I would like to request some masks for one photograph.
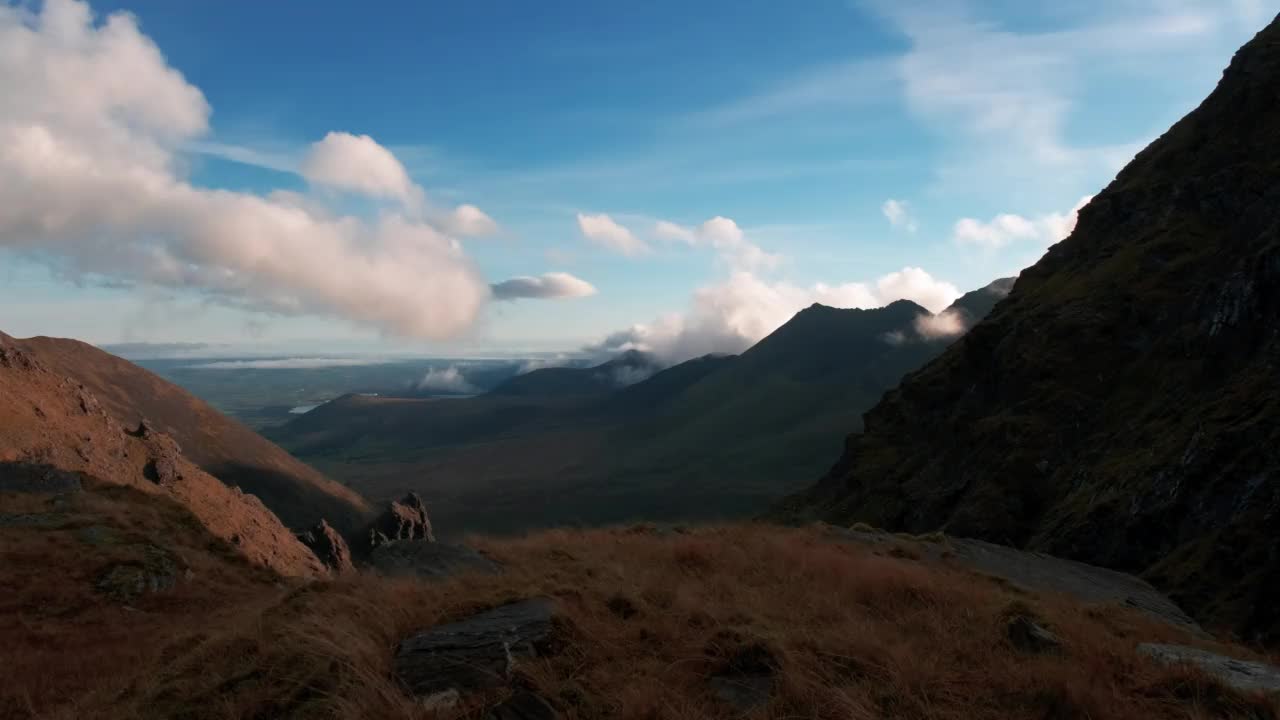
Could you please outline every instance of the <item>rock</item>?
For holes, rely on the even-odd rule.
[[[43,493],[56,493],[77,492],[82,489],[81,477],[76,473],[64,471],[48,465],[23,462],[0,462],[0,492]]]
[[[518,691],[509,698],[488,711],[485,716],[485,720],[554,720],[560,717],[553,707],[542,697],[534,693],[522,690]]]
[[[1187,664],[1197,667],[1230,687],[1247,692],[1257,692],[1280,693],[1280,668],[1260,662],[1245,661],[1186,646],[1167,644],[1145,643],[1137,646],[1140,653],[1166,665]]]
[[[767,704],[772,694],[776,671],[779,664],[773,652],[762,642],[745,642],[733,633],[721,633],[708,649],[709,654],[724,656],[724,649],[720,646],[725,643],[738,645],[730,651],[719,669],[708,678],[708,686],[719,699],[731,706],[738,712],[744,714]]]
[[[772,676],[762,675],[745,675],[741,676],[712,676],[707,682],[712,691],[719,699],[733,707],[737,711],[744,714],[764,705],[768,702],[772,692],[773,680]]]
[[[1006,636],[1013,647],[1022,652],[1030,654],[1056,654],[1062,652],[1062,644],[1059,638],[1030,618],[1024,615],[1016,615],[1009,620],[1006,629]]]
[[[173,588],[177,584],[180,574],[178,563],[168,551],[153,545],[147,545],[142,548],[142,561],[121,563],[113,565],[104,572],[95,585],[98,591],[119,602],[130,603],[145,594],[165,591]]]
[[[332,571],[340,574],[354,570],[349,547],[344,538],[323,519],[315,527],[305,532],[297,534],[298,539],[309,549]]]
[[[395,675],[415,695],[428,696],[454,689],[461,691],[501,686],[511,678],[517,659],[535,657],[549,652],[553,631],[554,601],[548,598],[535,598],[505,605],[460,621],[434,627],[411,636],[400,642],[393,662]]]
[[[400,500],[391,502],[387,509],[374,522],[368,530],[370,549],[386,543],[398,540],[424,540],[428,542],[435,542],[432,526],[424,503],[416,493],[410,492]]]
[[[455,689],[450,689],[445,691],[433,694],[427,697],[421,699],[420,704],[423,710],[437,713],[442,711],[455,709],[461,699],[459,692]]]
[[[382,574],[393,576],[413,576],[425,578],[442,578],[468,572],[495,574],[501,572],[501,566],[468,546],[434,542],[400,540],[387,542],[374,548],[369,557],[369,564]]]
[[[136,432],[146,445],[149,458],[144,468],[145,477],[155,483],[164,486],[169,486],[183,479],[177,462],[182,450],[177,442],[167,435],[153,429],[143,420]]]

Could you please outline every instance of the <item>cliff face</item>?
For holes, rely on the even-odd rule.
[[[1251,639],[1280,640],[1280,608],[1272,601],[1280,582],[1280,385],[1280,18],[1239,51],[1210,98],[1141,153],[1081,212],[1075,232],[1019,277],[1008,299],[939,358],[910,376],[866,415],[864,433],[849,437],[843,457],[815,487],[783,503],[780,516],[869,523],[915,532],[936,529],[1030,547],[1110,566],[1143,571],[1210,623],[1229,624]]]

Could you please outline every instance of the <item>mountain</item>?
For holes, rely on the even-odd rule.
[[[127,488],[130,492],[110,494],[124,505],[150,505],[126,499],[150,496],[176,503],[206,531],[246,560],[284,575],[308,577],[326,574],[318,559],[255,497],[230,488],[189,461],[172,438],[161,431],[115,416],[90,388],[56,370],[7,335],[0,335],[0,491],[48,491],[111,486]],[[4,516],[7,521],[21,524],[23,516]]]
[[[86,343],[65,339],[37,337],[10,341],[52,371],[85,384],[111,415],[127,426],[136,426],[143,418],[178,442],[186,456],[208,473],[259,498],[290,527],[308,527],[322,518],[346,533],[358,528],[370,512],[364,500],[356,493],[316,471],[239,422],[219,412],[201,400],[147,370]]]
[[[557,396],[590,395],[606,393],[648,378],[660,369],[660,362],[650,354],[635,350],[629,350],[606,362],[589,367],[557,367],[537,369],[514,377],[502,383],[492,390],[491,394],[509,396]]]
[[[555,368],[529,372],[483,395],[458,400],[351,396],[326,404],[270,432],[270,437],[329,474],[346,479],[372,499],[385,500],[418,488],[444,527],[509,533],[559,523],[599,524],[637,519],[687,520],[752,516],[821,472],[859,416],[905,375],[938,354],[954,336],[922,333],[916,327],[933,316],[917,304],[901,300],[881,309],[845,310],[816,305],[805,310],[739,356],[704,356],[658,371],[653,357],[634,351],[592,368]],[[966,297],[976,313],[995,303],[1008,281],[999,281]],[[967,319],[951,325],[961,331]]]
[[[1144,150],[1080,212],[1076,230],[1019,277],[1008,298],[935,361],[907,378],[866,415],[863,433],[849,437],[842,457],[817,485],[782,504],[778,516],[846,523],[857,521],[915,533],[937,530],[1037,549],[1121,569],[1141,571],[1203,619],[1262,642],[1280,640],[1280,534],[1280,389],[1276,382],[1280,351],[1280,76],[1279,18],[1238,52],[1215,90],[1201,105]]]

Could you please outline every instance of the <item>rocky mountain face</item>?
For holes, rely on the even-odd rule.
[[[223,541],[250,562],[288,576],[317,576],[327,574],[323,565],[257,497],[225,485],[187,458],[176,440],[147,423],[128,423],[113,415],[90,388],[48,366],[12,338],[0,334],[0,491],[57,492],[82,482],[124,486],[146,494],[165,497],[184,507],[211,535]]]
[[[40,337],[10,341],[54,372],[75,379],[93,393],[113,417],[130,426],[144,420],[179,443],[189,459],[224,482],[257,496],[290,527],[308,527],[324,519],[346,534],[355,530],[365,522],[372,511],[359,495],[303,463],[241,423],[221,413],[203,401],[145,369],[86,343],[68,339]]]
[[[1141,571],[1211,625],[1228,625],[1250,640],[1280,641],[1280,535],[1274,531],[1280,518],[1280,302],[1280,24],[1278,19],[1239,51],[1209,99],[1142,152],[1080,214],[1076,230],[1019,277],[1008,298],[935,361],[908,377],[865,416],[864,431],[848,438],[842,458],[816,486],[782,504],[779,517],[867,523],[910,532],[936,530],[1024,546],[1121,569]]]

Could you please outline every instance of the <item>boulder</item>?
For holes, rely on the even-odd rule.
[[[1280,693],[1280,667],[1252,661],[1245,661],[1187,646],[1168,644],[1145,643],[1138,646],[1138,652],[1166,665],[1188,664],[1198,668],[1229,686],[1241,691],[1252,692]]]
[[[485,720],[555,720],[560,717],[553,707],[542,697],[532,692],[522,690],[515,693],[511,697],[489,710],[485,716]]]
[[[386,543],[401,540],[422,540],[433,543],[435,539],[432,527],[424,502],[416,493],[410,492],[399,500],[391,502],[387,509],[371,525],[368,532],[370,549]]]
[[[117,563],[107,568],[101,575],[94,586],[99,592],[118,602],[125,603],[133,602],[142,595],[166,591],[176,586],[180,576],[180,568],[178,562],[168,550],[152,545],[146,545],[141,548],[141,558],[135,562]]]
[[[1026,615],[1017,615],[1009,619],[1006,628],[1006,635],[1011,645],[1021,652],[1031,654],[1059,654],[1062,650],[1062,644],[1059,638]]]
[[[742,715],[768,704],[772,695],[779,662],[773,651],[762,641],[745,638],[732,631],[718,633],[707,649],[707,654],[721,658],[720,666],[707,680],[708,686],[715,696]]]
[[[412,635],[401,642],[394,657],[394,674],[416,696],[431,696],[451,690],[465,691],[502,686],[511,679],[518,659],[536,657],[549,651],[553,633],[554,601],[548,598],[535,598],[501,606],[456,622],[437,626]]]
[[[501,572],[501,566],[470,547],[446,543],[400,540],[384,543],[374,548],[369,555],[369,564],[380,573],[391,576],[413,576],[422,578],[439,579],[467,572],[493,574]]]
[[[298,539],[320,559],[329,569],[338,574],[344,573],[354,570],[350,550],[344,538],[323,519],[314,528],[298,534]]]

